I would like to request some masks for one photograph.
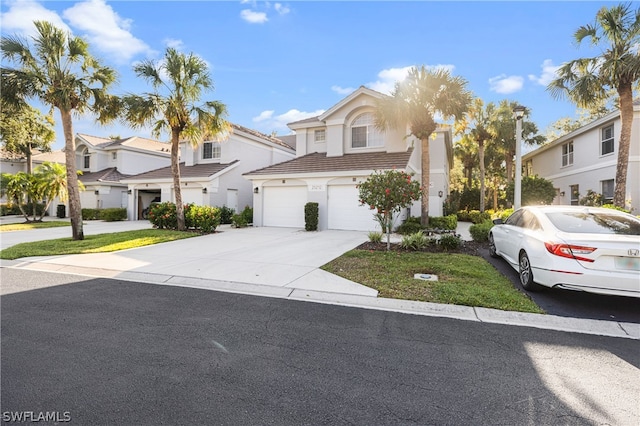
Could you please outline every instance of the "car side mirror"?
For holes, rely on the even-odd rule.
[[[494,225],[500,225],[504,223],[502,219],[501,218],[497,218],[492,221]]]

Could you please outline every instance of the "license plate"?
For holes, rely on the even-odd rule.
[[[615,257],[615,265],[617,269],[628,270],[640,270],[640,258],[624,257]]]

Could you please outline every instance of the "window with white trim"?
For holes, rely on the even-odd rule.
[[[603,203],[606,204],[611,204],[613,203],[614,191],[614,179],[608,179],[610,180],[605,180],[601,181],[601,192],[603,199]]]
[[[314,140],[316,143],[325,142],[326,140],[326,133],[325,129],[314,130]]]
[[[221,155],[221,147],[219,142],[204,142],[202,146],[202,159],[219,159]]]
[[[601,155],[609,154],[614,152],[614,127],[615,126],[611,125],[606,127],[601,130]]]
[[[360,115],[351,123],[351,148],[380,147],[384,146],[384,141],[382,135],[375,127],[373,114],[369,112]]]
[[[115,152],[112,152],[112,160],[116,160],[117,158],[117,152],[113,151]]]
[[[579,185],[575,184],[577,185],[570,185],[570,204],[573,205],[578,205],[579,203]]]
[[[85,148],[83,152],[83,168],[85,169],[89,169],[90,167],[90,156],[89,152],[87,148]]]
[[[573,143],[572,141],[562,145],[562,165],[563,167],[568,166],[573,164]]]

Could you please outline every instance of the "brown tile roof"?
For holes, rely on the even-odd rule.
[[[5,150],[4,148],[0,148],[0,158],[4,160],[11,161],[25,160],[25,156],[20,153],[16,153],[9,151]]]
[[[251,129],[245,127],[237,124],[231,123],[233,129],[235,129],[252,135],[269,141],[285,148],[291,149],[292,147],[287,144],[278,138],[278,137],[267,135],[258,131]]]
[[[111,148],[118,146],[130,147],[150,151],[170,152],[171,147],[170,143],[166,143],[151,139],[144,138],[135,136],[124,139],[121,139],[113,141],[105,147]]]
[[[120,173],[115,167],[111,167],[97,172],[85,173],[79,176],[79,180],[84,183],[93,182],[118,182],[122,179],[129,177],[131,175],[127,175]]]
[[[181,178],[207,178],[220,172],[234,164],[239,160],[232,161],[234,162],[224,164],[218,163],[197,164],[192,166],[185,166],[185,163],[180,163],[180,174]],[[127,177],[128,180],[145,180],[164,179],[172,177],[171,168],[170,166]]]
[[[327,157],[326,153],[312,153],[284,162],[275,165],[249,172],[244,174],[244,176],[251,176],[281,174],[303,174],[323,172],[363,171],[398,168],[403,169],[407,167],[412,152],[412,148],[404,152],[395,152],[391,153],[383,152],[367,153],[345,154],[341,156],[331,157]]]
[[[297,136],[294,134],[291,135],[281,135],[276,137],[280,139],[280,140],[292,148],[295,149],[297,140]]]
[[[62,150],[58,150],[50,152],[42,153],[37,154],[32,157],[33,162],[37,163],[50,162],[64,164],[66,163],[65,153],[63,149]]]

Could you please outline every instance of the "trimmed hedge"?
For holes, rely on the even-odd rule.
[[[317,231],[318,227],[319,213],[319,204],[316,202],[308,202],[305,206],[305,231]]]
[[[484,242],[488,241],[488,237],[490,229],[494,226],[493,222],[490,220],[477,224],[471,225],[469,231],[471,235],[473,240],[479,242]]]
[[[454,230],[457,228],[457,224],[458,220],[456,214],[451,214],[451,215],[439,217],[429,217],[429,227],[436,229]]]
[[[22,215],[18,205],[14,204],[11,205],[5,204],[0,205],[0,215],[4,216],[9,215]],[[33,211],[33,203],[22,204],[22,206],[28,215],[31,215]],[[44,209],[45,205],[41,203],[36,203],[36,213],[38,216],[41,215]],[[48,214],[45,214],[46,217]]]
[[[83,220],[99,220],[100,218],[100,209],[86,208],[82,208],[81,211],[82,216]]]
[[[99,211],[99,218],[103,220],[108,222],[119,221],[127,220],[127,208],[107,208]]]

